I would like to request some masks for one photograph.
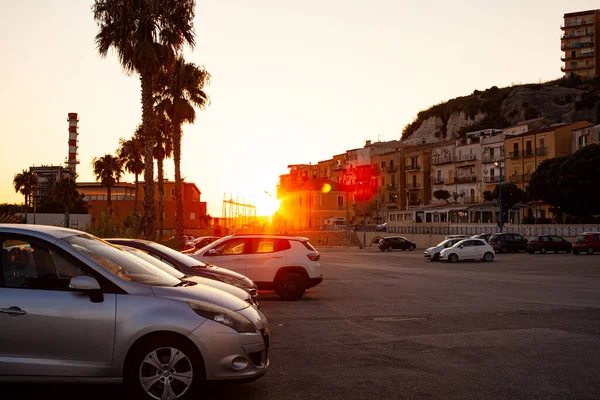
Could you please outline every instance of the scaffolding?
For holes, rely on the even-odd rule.
[[[223,228],[241,230],[255,225],[257,220],[256,211],[256,206],[246,203],[245,198],[243,202],[240,202],[237,196],[235,202],[231,194],[228,200],[225,193],[224,195],[222,206],[222,220],[221,225]]]

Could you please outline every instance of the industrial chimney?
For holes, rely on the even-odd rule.
[[[68,142],[69,150],[68,157],[66,161],[67,167],[71,172],[73,179],[77,180],[76,165],[80,163],[77,158],[78,152],[78,113],[68,113],[69,131],[69,138]]]

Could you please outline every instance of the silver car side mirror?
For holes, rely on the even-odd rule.
[[[69,284],[69,289],[75,291],[86,292],[90,294],[90,300],[95,303],[103,302],[104,298],[100,285],[94,277],[83,275],[71,277]]]
[[[205,255],[216,255],[217,253],[216,249],[210,249],[210,251],[209,249]]]

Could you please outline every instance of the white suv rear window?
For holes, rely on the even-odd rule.
[[[313,251],[317,251],[312,244],[307,241],[301,241],[302,244],[309,250]]]

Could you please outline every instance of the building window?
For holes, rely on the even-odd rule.
[[[493,162],[494,158],[494,149],[493,147],[489,149],[489,154],[490,160],[492,160]]]
[[[381,181],[381,185],[384,186],[385,186],[385,177],[382,176]]]
[[[340,195],[338,195],[337,198],[337,203],[338,207],[343,208],[344,206],[344,196]]]
[[[539,143],[539,145],[540,149],[544,149],[545,147],[545,140],[544,138],[540,138]]]
[[[515,142],[514,144],[513,142],[513,155],[514,157],[518,157],[519,153],[519,144]]]
[[[195,213],[190,213],[190,220],[195,220],[196,216],[195,217]]]
[[[171,190],[171,196],[174,197],[175,195],[175,190],[173,187]]]
[[[385,168],[385,161],[381,161],[381,170],[384,170]]]
[[[321,205],[321,195],[315,194],[313,198],[314,200],[314,206],[316,207],[320,207]]]

